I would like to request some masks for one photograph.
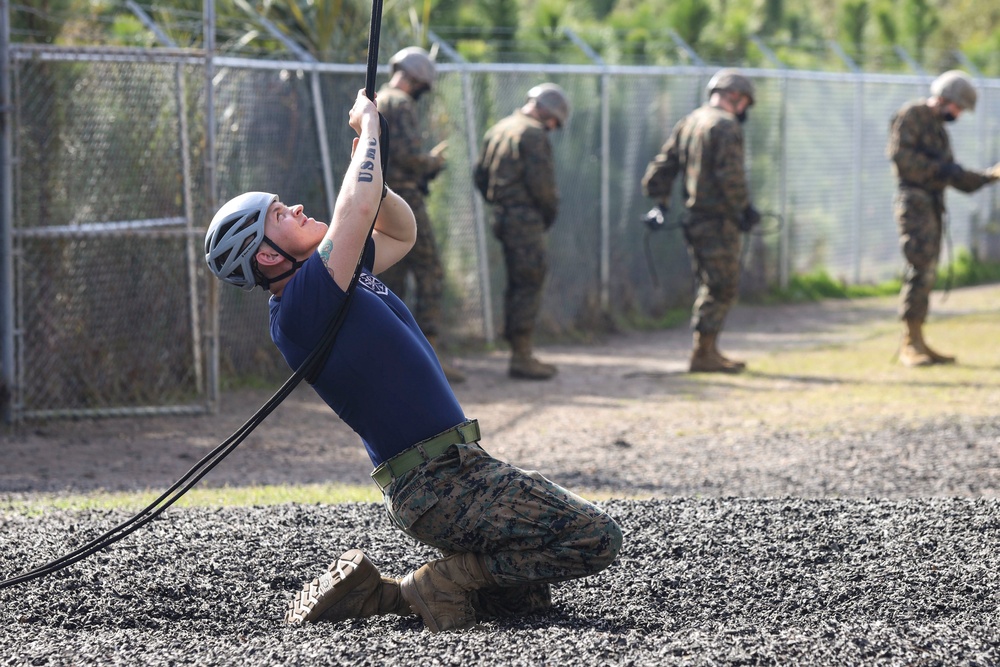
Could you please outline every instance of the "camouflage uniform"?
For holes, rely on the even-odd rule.
[[[494,234],[503,246],[507,275],[504,308],[504,336],[509,342],[519,336],[531,336],[540,308],[543,284],[547,271],[546,232],[556,219],[559,201],[551,144],[542,123],[518,110],[497,123],[486,132],[474,175],[475,184],[487,202],[493,203],[492,226]]]
[[[892,117],[887,154],[892,161],[899,182],[894,201],[894,214],[900,233],[901,247],[907,263],[907,272],[901,292],[900,315],[902,320],[925,321],[928,313],[929,296],[935,282],[943,228],[944,190],[949,185],[965,192],[971,192],[994,180],[991,176],[979,172],[965,170],[955,163],[944,121],[923,99],[905,105]]]
[[[399,262],[378,277],[401,299],[406,299],[406,276],[412,272],[416,281],[417,297],[414,315],[424,334],[430,338],[439,335],[442,315],[441,303],[444,274],[432,226],[427,214],[424,198],[427,191],[427,183],[437,175],[441,165],[437,159],[421,150],[422,138],[417,117],[415,100],[402,90],[386,85],[377,92],[378,108],[387,121],[391,144],[391,153],[385,181],[412,208],[417,224],[417,238],[413,249]]]
[[[701,282],[692,315],[692,328],[703,334],[716,334],[722,329],[725,318],[738,294],[740,233],[737,223],[750,202],[744,163],[744,144],[742,127],[733,114],[706,104],[680,120],[660,152],[648,166],[642,182],[645,196],[665,202],[669,201],[673,184],[678,175],[682,177],[684,203],[687,213],[683,229],[694,270]]]
[[[494,579],[502,588],[479,589],[472,600],[477,612],[487,616],[518,615],[550,607],[549,584],[590,575],[605,569],[614,559],[622,546],[622,531],[612,518],[597,507],[533,471],[526,471],[491,457],[476,444],[459,445],[392,481],[385,491],[384,502],[392,521],[411,537],[441,550],[444,555],[466,552],[484,554]]]

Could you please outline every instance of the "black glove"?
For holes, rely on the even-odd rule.
[[[668,208],[663,205],[657,205],[648,211],[642,219],[642,222],[652,231],[657,231],[663,228],[665,223],[665,218],[668,212]]]
[[[738,228],[743,232],[748,232],[761,222],[761,215],[752,204],[746,207],[743,212],[741,218],[738,223]]]

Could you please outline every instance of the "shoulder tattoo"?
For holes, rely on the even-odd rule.
[[[324,239],[321,243],[318,249],[318,252],[322,262],[327,268],[331,276],[333,276],[333,269],[329,263],[330,257],[332,250],[332,241],[328,239]]]

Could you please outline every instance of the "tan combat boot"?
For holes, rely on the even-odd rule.
[[[434,350],[447,380],[452,384],[460,384],[466,380],[466,376],[460,370],[446,362],[438,351],[437,342],[437,337],[433,335],[426,337],[431,346]]]
[[[519,335],[511,339],[512,354],[509,367],[509,376],[513,378],[537,380],[549,380],[557,374],[557,368],[552,365],[543,363],[533,356],[532,349],[531,337],[526,335]]]
[[[912,367],[928,366],[936,363],[924,344],[922,333],[922,321],[909,319],[905,321],[905,329],[899,353],[899,360],[902,365]]]
[[[739,373],[745,368],[745,364],[727,359],[720,354],[716,347],[717,333],[702,333],[695,330],[694,337],[694,343],[690,363],[689,372],[694,373],[708,372]]]
[[[936,364],[951,364],[956,363],[956,357],[952,355],[948,355],[940,353],[932,349],[926,342],[922,333],[923,322],[918,320],[914,320],[914,328],[917,333],[917,337],[924,353]],[[908,328],[909,330],[909,321]]]
[[[398,580],[382,577],[372,562],[359,550],[354,549],[345,553],[330,565],[328,572],[311,582],[290,601],[285,620],[290,624],[321,621],[338,621],[350,618],[361,618],[395,613],[404,616],[414,614],[408,603],[402,598]]]
[[[465,629],[475,626],[476,617],[471,600],[470,592],[480,588],[496,586],[496,582],[487,569],[481,555],[470,553],[462,553],[429,562],[404,578],[400,585],[402,596],[422,618],[427,628],[432,632]]]
[[[713,342],[713,349],[716,355],[723,360],[723,363],[731,366],[738,371],[741,371],[745,369],[747,365],[745,361],[730,358],[723,355],[717,346],[718,338],[718,333]]]

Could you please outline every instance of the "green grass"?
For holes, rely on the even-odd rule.
[[[812,273],[793,276],[790,280],[787,288],[774,288],[759,300],[765,303],[795,303],[817,301],[824,299],[847,299],[895,295],[899,293],[902,280],[898,278],[876,284],[849,285],[840,280],[832,278],[825,270],[821,269]],[[950,266],[939,269],[935,288],[939,290],[1000,282],[1000,263],[978,261],[967,249],[961,249]]]
[[[790,280],[787,288],[774,288],[760,300],[765,303],[795,303],[819,301],[825,299],[842,299],[892,295],[900,293],[901,281],[897,279],[877,284],[848,285],[841,281],[833,278],[824,270],[819,270],[813,273],[793,276]]]
[[[982,262],[978,260],[966,249],[962,249],[957,253],[951,266],[951,287],[961,287],[1000,282],[1000,263],[992,262]],[[937,285],[940,290],[947,285],[949,270],[946,268],[939,271]]]
[[[306,504],[337,504],[355,502],[381,502],[381,494],[375,485],[310,484],[306,485],[273,485],[240,487],[194,488],[179,499],[174,505],[178,507],[262,506],[287,503]],[[150,490],[142,492],[111,492],[101,491],[85,494],[49,494],[34,496],[30,499],[12,498],[0,501],[0,510],[30,515],[39,514],[51,509],[62,510],[109,510],[114,509],[135,512],[142,510],[158,498],[163,490]]]

